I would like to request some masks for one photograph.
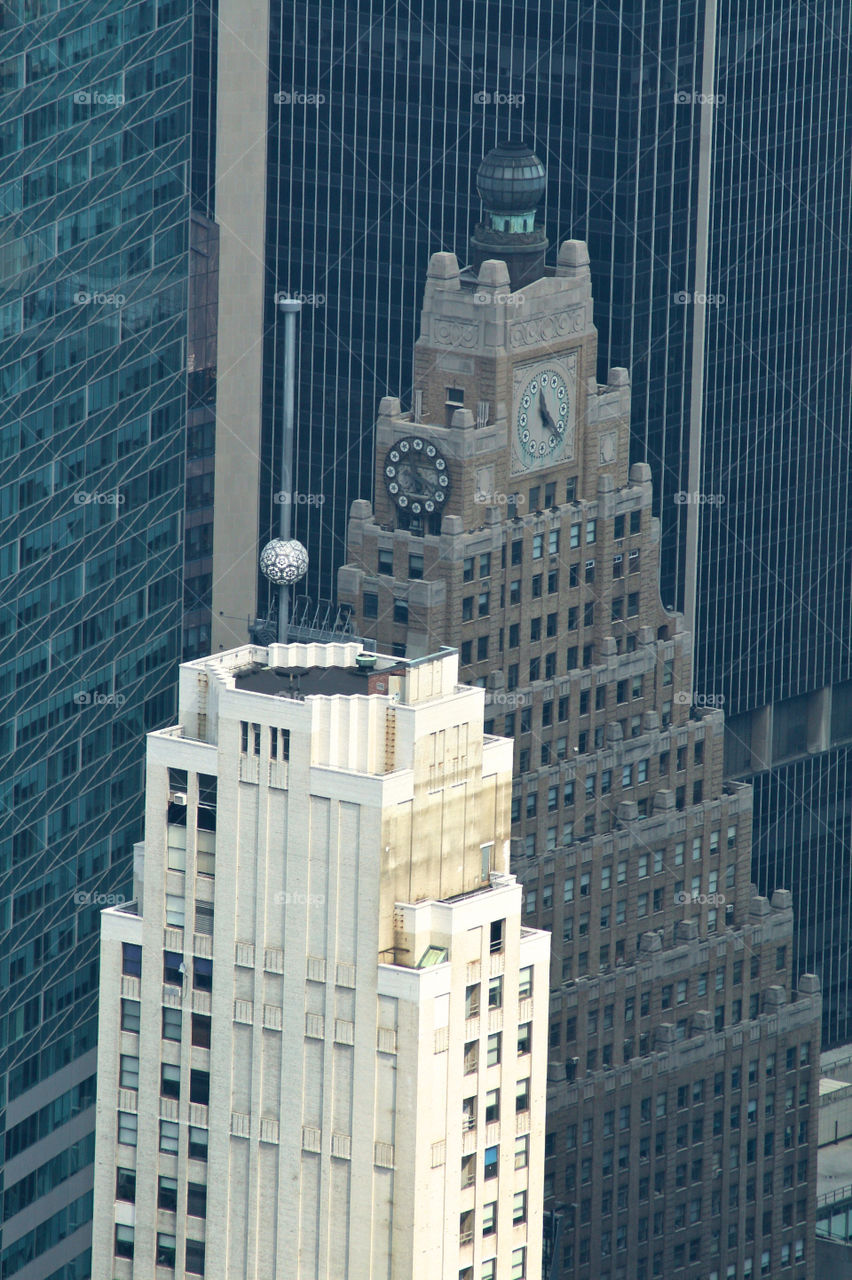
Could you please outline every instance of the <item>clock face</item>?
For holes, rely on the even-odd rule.
[[[441,511],[446,503],[450,489],[450,478],[446,460],[436,446],[422,437],[408,436],[397,441],[388,451],[384,465],[385,484],[392,500],[400,509],[416,516],[433,514]]]
[[[513,435],[513,473],[542,468],[573,459],[575,430],[573,360],[570,370],[563,368],[561,360],[515,371],[515,415]]]

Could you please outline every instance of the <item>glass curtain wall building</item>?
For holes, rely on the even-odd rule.
[[[81,1280],[89,1275],[99,910],[107,903],[131,897],[133,845],[143,831],[143,733],[174,719],[184,600],[184,516],[187,463],[187,326],[191,222],[209,226],[210,60],[215,53],[210,13],[185,0],[142,0],[138,2],[11,0],[0,8],[0,739],[0,934],[0,1107],[3,1153],[1,1275],[26,1280]]]
[[[730,719],[728,769],[732,776],[755,779],[756,876],[762,892],[788,884],[800,902],[797,967],[822,975],[828,1041],[852,1035],[849,959],[840,940],[850,928],[850,652],[848,451],[841,428],[849,407],[850,30],[849,7],[835,2],[815,15],[779,3],[688,0],[566,6],[543,0],[464,0],[458,6],[328,3],[321,14],[304,0],[271,3],[268,83],[268,159],[264,268],[263,373],[258,395],[263,456],[259,542],[277,526],[274,423],[283,358],[273,313],[276,291],[304,297],[295,485],[308,497],[295,511],[294,532],[312,553],[307,590],[329,596],[342,555],[350,500],[371,493],[371,425],[380,396],[405,387],[422,281],[430,252],[454,245],[462,256],[480,207],[469,180],[483,154],[507,134],[527,140],[549,167],[544,216],[551,240],[574,236],[587,240],[595,275],[601,368],[627,366],[632,382],[634,451],[660,478],[663,601],[684,610],[696,636],[696,697],[723,706]]]

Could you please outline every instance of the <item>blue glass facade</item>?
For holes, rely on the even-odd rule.
[[[792,866],[771,842],[786,814],[850,771],[835,768],[849,718],[822,689],[850,679],[850,516],[848,452],[843,428],[850,401],[849,327],[850,131],[850,9],[839,2],[807,15],[778,1],[639,0],[569,6],[522,0],[478,0],[417,6],[329,3],[320,12],[304,0],[272,2],[269,96],[285,95],[270,111],[264,424],[267,474],[275,470],[271,432],[282,367],[272,312],[275,289],[304,294],[296,486],[326,502],[296,510],[295,530],[312,555],[308,589],[328,596],[344,552],[346,516],[353,498],[372,495],[372,425],[380,395],[406,393],[422,282],[430,252],[454,247],[463,261],[480,206],[471,181],[482,155],[508,133],[530,142],[548,167],[548,190],[541,209],[552,243],[572,235],[587,240],[594,274],[601,375],[612,365],[631,370],[635,460],[647,460],[659,482],[663,601],[681,607],[695,597],[696,689],[730,714],[731,774],[760,779],[767,845],[756,870],[763,891],[786,884],[802,902],[802,885],[850,856],[827,808],[817,818],[821,843],[805,842]],[[789,738],[788,747],[824,780],[816,791],[791,794],[779,771],[782,755],[765,753],[761,738]],[[852,1035],[848,988],[826,999],[825,1035],[832,1042]],[[799,696],[812,697],[808,729],[794,742],[787,728]],[[262,502],[260,541],[275,527],[274,482]],[[796,969],[823,965],[802,941]],[[826,925],[824,955],[846,942]],[[799,938],[812,937],[819,921],[809,920]]]
[[[174,720],[184,604],[184,514],[187,478],[187,324],[191,222],[209,219],[212,32],[209,11],[194,12],[192,1],[12,0],[0,9],[0,624],[0,756],[6,764],[0,794],[0,989],[0,1082],[5,1160],[0,1275],[79,1280],[88,1275],[99,909],[112,899],[131,896],[132,844],[142,832],[144,732]],[[193,129],[205,144],[193,148]]]

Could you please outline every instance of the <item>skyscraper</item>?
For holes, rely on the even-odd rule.
[[[695,689],[727,707],[729,773],[755,781],[756,873],[764,890],[785,882],[798,890],[798,963],[825,974],[825,1029],[830,1040],[848,1038],[850,891],[849,656],[844,637],[850,626],[848,468],[842,429],[848,409],[850,166],[850,11],[838,0],[816,14],[773,0],[764,5],[592,0],[584,6],[499,0],[384,6],[329,3],[319,12],[303,0],[232,0],[228,25],[239,31],[243,57],[259,74],[235,78],[233,106],[219,121],[237,132],[222,190],[230,188],[242,223],[226,286],[241,317],[222,364],[238,369],[226,421],[246,496],[262,489],[261,508],[238,513],[262,544],[275,524],[272,438],[281,362],[273,296],[285,290],[304,295],[297,482],[304,495],[325,499],[296,509],[296,532],[312,554],[307,590],[328,596],[344,553],[346,512],[352,499],[372,494],[370,423],[382,394],[408,394],[407,354],[416,335],[419,288],[431,252],[451,247],[464,258],[479,205],[469,177],[490,147],[506,135],[531,141],[549,167],[545,222],[552,237],[581,236],[595,263],[602,380],[611,366],[630,370],[634,458],[648,459],[658,478],[654,507],[661,521],[663,600],[684,610],[696,637]],[[256,599],[255,581],[243,575],[221,579],[216,645],[241,642]],[[266,156],[245,141],[247,120],[267,138]],[[265,219],[241,198],[248,188],[265,192]]]
[[[485,213],[471,240],[472,267],[461,269],[454,253],[436,253],[430,261],[414,364],[411,409],[383,397],[376,430],[376,505],[353,503],[349,561],[339,572],[340,593],[359,632],[406,656],[430,650],[439,635],[459,647],[464,674],[487,690],[489,730],[514,736],[513,865],[525,888],[525,919],[553,932],[545,1205],[553,1212],[552,1276],[581,1280],[779,1276],[813,1278],[816,1094],[820,1007],[817,978],[802,974],[793,993],[791,894],[779,888],[769,901],[750,885],[751,790],[722,782],[723,714],[692,698],[692,639],[680,614],[664,609],[659,596],[660,533],[648,464],[630,462],[630,388],[623,368],[599,382],[588,253],[581,241],[563,241],[551,260],[535,210],[546,185],[543,165],[523,146],[503,143],[485,157],[477,175]]]
[[[94,1250],[95,1275],[149,1278],[159,1266],[215,1280],[388,1276],[390,1280],[524,1279],[540,1276],[549,938],[521,925],[521,889],[508,870],[512,744],[483,733],[484,694],[457,684],[458,654],[449,650],[412,662],[359,653],[358,643],[245,647],[182,667],[179,725],[149,736],[146,835],[138,903],[107,910],[103,923]]]
[[[184,604],[184,486],[203,523],[204,473],[212,443],[212,406],[195,407],[195,386],[187,387],[188,311],[200,303],[189,255],[204,245],[215,268],[215,229],[209,219],[211,62],[216,43],[209,12],[184,0],[114,4],[13,0],[0,8],[0,214],[3,230],[0,254],[0,436],[2,523],[0,530],[0,857],[2,933],[0,1051],[4,1157],[3,1228],[0,1270],[4,1276],[79,1280],[89,1275],[99,914],[104,903],[131,895],[132,844],[141,834],[144,731],[173,719]],[[210,362],[200,338],[212,328],[197,315],[191,336],[201,370]],[[209,627],[209,601],[193,599],[195,625]],[[187,441],[187,392],[195,434]]]

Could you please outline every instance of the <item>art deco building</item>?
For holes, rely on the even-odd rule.
[[[462,261],[479,202],[470,176],[485,153],[503,136],[524,137],[549,164],[547,215],[550,227],[587,241],[594,264],[600,382],[612,366],[630,370],[632,458],[652,465],[660,523],[662,600],[682,608],[695,638],[695,686],[726,707],[726,776],[754,784],[753,876],[764,894],[783,884],[797,893],[796,965],[822,977],[824,1037],[835,1044],[852,1039],[852,878],[847,873],[852,832],[852,599],[848,571],[852,549],[846,424],[850,399],[850,291],[852,6],[840,0],[809,10],[782,0],[622,0],[468,0],[455,4],[390,0],[380,12],[340,0],[263,0],[221,0],[229,110],[220,111],[221,209],[234,234],[223,261],[223,293],[234,316],[221,345],[221,365],[230,371],[217,447],[227,457],[216,514],[239,478],[240,547],[278,525],[271,462],[283,356],[273,297],[284,290],[304,296],[295,474],[307,501],[296,509],[294,531],[312,555],[307,591],[326,596],[345,557],[347,513],[354,498],[371,498],[374,467],[369,426],[383,394],[411,403],[410,350],[417,336],[421,283],[434,250],[453,249]],[[228,528],[216,547],[214,647],[243,643],[258,592],[254,579],[231,568]]]
[[[136,904],[103,913],[93,1273],[101,1277],[205,1276],[212,1280],[300,1280],[383,1275],[393,1280],[515,1280],[540,1276],[547,1048],[549,939],[521,922],[521,887],[508,870],[512,746],[483,731],[483,692],[457,683],[458,656],[449,650],[413,661],[361,654],[358,643],[247,647],[181,667],[179,726],[149,735],[146,834]]]
[[[382,399],[376,431],[376,505],[354,502],[349,527],[349,562],[338,574],[341,600],[352,605],[358,631],[410,658],[443,642],[458,645],[466,677],[486,688],[488,728],[515,738],[514,868],[525,887],[525,920],[552,931],[549,1106],[545,1203],[553,1212],[553,1275],[586,1280],[727,1280],[770,1275],[798,1280],[813,1276],[815,1090],[820,1008],[817,979],[805,975],[793,989],[791,894],[757,895],[750,881],[751,791],[722,781],[723,714],[693,696],[691,635],[659,598],[659,523],[652,515],[651,468],[628,460],[630,389],[623,369],[599,385],[588,254],[582,242],[561,243],[554,268],[546,267],[547,240],[534,220],[545,172],[530,151],[508,144],[487,155],[477,176],[486,214],[472,241],[469,270],[447,252],[431,257],[414,360],[412,405]]]

